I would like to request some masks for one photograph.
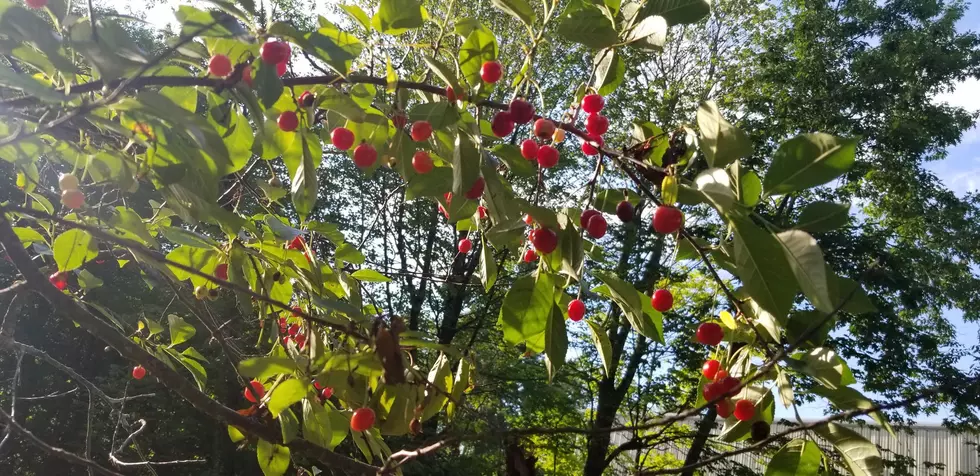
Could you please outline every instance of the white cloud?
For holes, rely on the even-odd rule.
[[[980,110],[980,79],[974,78],[970,78],[964,81],[959,82],[951,92],[946,92],[936,95],[938,101],[945,102],[953,106],[957,106],[962,107],[970,111],[975,111]]]

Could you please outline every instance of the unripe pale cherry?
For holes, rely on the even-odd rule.
[[[216,54],[211,57],[208,64],[208,68],[209,74],[219,77],[225,77],[231,73],[232,69],[232,64],[230,59],[227,55],[221,54]]]
[[[425,141],[431,136],[432,132],[432,128],[431,124],[427,121],[414,121],[410,130],[410,134],[413,140],[417,142]]]
[[[77,187],[76,189],[64,190],[61,195],[61,202],[66,208],[74,210],[82,208],[85,202],[85,196]]]
[[[334,146],[341,150],[349,150],[353,145],[355,138],[354,133],[345,127],[336,127],[331,133],[331,141]]]
[[[502,65],[497,61],[489,61],[482,64],[480,71],[480,75],[482,80],[487,83],[496,83],[502,76]]]
[[[651,299],[651,304],[653,308],[659,312],[665,312],[671,309],[673,305],[673,297],[670,291],[665,289],[657,289],[654,293]]]
[[[350,426],[353,431],[365,431],[369,429],[374,425],[375,419],[375,413],[371,408],[363,407],[354,412],[351,419]]]
[[[458,246],[458,252],[461,254],[465,254],[472,250],[472,241],[467,238],[464,238],[459,241]]]
[[[414,170],[420,174],[425,174],[429,172],[433,169],[433,162],[428,152],[421,150],[413,154],[412,165]]]
[[[59,178],[59,186],[62,191],[69,190],[75,190],[79,188],[79,181],[77,177],[73,174],[61,174]]]
[[[543,168],[550,168],[556,166],[559,160],[559,154],[556,148],[549,145],[544,145],[539,148],[537,159],[539,166]]]
[[[597,94],[589,94],[584,96],[581,103],[583,112],[590,114],[597,113],[603,109],[604,105],[604,99],[601,95]]]
[[[703,344],[713,346],[717,345],[722,341],[724,334],[723,330],[719,324],[711,322],[706,323],[702,323],[698,328],[696,332],[697,341]]]
[[[377,159],[377,150],[370,144],[366,143],[362,143],[353,151],[353,160],[356,166],[363,169],[373,166]]]
[[[568,315],[570,320],[575,321],[580,321],[584,316],[586,309],[585,305],[582,301],[578,299],[573,299],[569,304],[567,308]]]
[[[531,139],[527,139],[522,142],[520,147],[522,156],[526,159],[531,160],[536,160],[539,149],[539,145],[535,140]]]

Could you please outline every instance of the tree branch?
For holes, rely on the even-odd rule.
[[[3,420],[7,425],[8,430],[12,430],[23,436],[26,440],[46,453],[50,455],[74,464],[80,465],[92,470],[99,474],[110,476],[125,476],[121,474],[106,468],[91,460],[86,459],[60,448],[54,447],[46,443],[12,419],[12,417],[2,410],[0,410],[0,420]]]

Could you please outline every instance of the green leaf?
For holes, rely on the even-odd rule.
[[[465,357],[459,360],[452,386],[451,397],[446,410],[447,419],[450,421],[454,415],[464,396],[464,392],[469,385],[469,377],[471,366],[470,362]]]
[[[553,302],[550,314],[547,320],[545,335],[545,346],[544,351],[546,358],[546,364],[550,383],[561,367],[565,362],[568,345],[568,340],[564,314],[561,309]]]
[[[841,455],[846,465],[854,476],[880,476],[884,474],[884,466],[878,447],[859,434],[843,426],[833,423],[828,423],[827,427],[819,426],[812,430],[830,442]]]
[[[752,171],[748,171],[742,175],[739,182],[740,188],[740,201],[747,206],[752,207],[759,203],[762,191],[762,185],[761,180],[755,172]]]
[[[278,101],[284,90],[283,84],[276,70],[276,65],[269,65],[262,61],[259,61],[253,82],[258,98],[264,107],[271,108]]]
[[[54,259],[59,271],[65,272],[73,270],[81,266],[86,262],[95,258],[98,256],[98,248],[96,243],[88,232],[78,229],[70,229],[59,235],[54,241],[52,247],[52,251],[54,255]]]
[[[791,269],[804,294],[817,309],[827,313],[832,312],[835,308],[831,295],[831,290],[826,271],[826,264],[821,250],[815,239],[804,231],[796,230],[789,230],[776,234],[777,239],[782,247]]]
[[[533,352],[540,352],[544,350],[545,340],[544,335],[552,309],[556,287],[554,279],[550,274],[540,273],[537,277],[531,276],[526,276],[516,279],[505,297],[499,315],[498,322],[502,326],[505,341],[512,345],[518,345],[524,341],[527,345],[527,349]]]
[[[168,321],[170,334],[171,346],[172,347],[187,341],[193,337],[196,333],[196,329],[182,318],[174,314],[170,314],[168,317]]]
[[[696,23],[706,16],[710,13],[710,3],[705,0],[648,0],[641,11],[641,16],[652,15],[658,15],[664,17],[669,25],[688,24]]]
[[[298,370],[297,364],[291,359],[287,357],[257,357],[242,361],[238,365],[238,370],[243,376],[263,381],[280,374],[291,374]]]
[[[131,210],[122,206],[119,206],[114,208],[114,212],[110,219],[110,224],[116,229],[115,232],[124,238],[130,239],[155,248],[160,246],[147,229],[145,224],[142,219],[138,214]]]
[[[832,301],[837,307],[844,301],[842,310],[849,313],[858,314],[877,312],[877,308],[871,301],[868,295],[855,280],[834,275],[828,271],[834,281],[832,289]]]
[[[308,385],[297,379],[293,378],[281,382],[274,389],[271,396],[268,401],[268,407],[273,417],[277,417],[281,412],[293,404],[300,401],[306,396]]]
[[[34,77],[28,74],[19,74],[5,64],[0,63],[0,86],[4,86],[12,89],[21,91],[28,95],[44,101],[53,102],[61,102],[67,98],[63,94],[34,79]]]
[[[245,435],[236,427],[229,425],[227,428],[229,437],[232,443],[238,443],[245,440]]]
[[[423,409],[421,420],[425,421],[436,415],[441,410],[448,400],[448,396],[452,390],[453,379],[452,372],[451,363],[448,356],[441,352],[427,375],[427,380],[433,384],[438,390],[431,392],[427,398],[428,402]]]
[[[773,455],[766,468],[765,476],[809,476],[818,474],[823,456],[819,446],[810,440],[794,439],[782,447]]]
[[[336,112],[348,120],[356,122],[364,122],[367,118],[367,114],[362,106],[350,96],[334,88],[326,88],[317,94],[318,107],[330,111]]]
[[[421,197],[440,197],[447,192],[451,192],[453,170],[449,167],[437,167],[426,174],[416,174],[412,175],[408,182],[406,189],[406,200],[411,200]]]
[[[625,43],[632,43],[656,51],[660,51],[665,43],[668,27],[667,21],[664,17],[657,15],[654,15],[644,18],[631,29],[625,39]]]
[[[875,408],[875,403],[868,399],[859,391],[849,387],[842,387],[835,389],[820,386],[816,386],[811,390],[816,394],[828,399],[841,410],[854,410],[856,409],[867,410]],[[869,415],[892,435],[895,435],[894,431],[885,415],[879,411],[873,411]]]
[[[193,358],[196,360],[204,362],[208,362],[208,359],[201,354],[195,349],[192,347],[188,347],[182,351],[180,354],[188,357]]]
[[[487,293],[492,288],[496,281],[497,277],[497,266],[487,239],[484,236],[481,248],[479,267],[479,272],[482,284],[484,284],[485,290]]]
[[[774,154],[772,163],[762,183],[767,195],[783,194],[824,184],[847,172],[851,167],[855,159],[857,140],[844,138],[822,133],[809,133],[800,135],[781,144]]]
[[[279,476],[284,475],[290,464],[290,451],[288,447],[279,445],[260,439],[257,444],[257,458],[260,468],[265,476]]]
[[[794,404],[794,395],[792,386],[788,374],[781,368],[777,368],[777,376],[776,380],[780,395],[780,399],[786,409],[792,408]]]
[[[607,214],[615,215],[618,204],[624,200],[628,201],[635,206],[640,203],[640,196],[634,191],[627,189],[599,189],[596,193],[593,204],[593,208]]]
[[[380,5],[377,12],[372,19],[372,25],[374,29],[382,33],[393,35],[399,35],[411,29],[421,27],[423,23],[423,16],[420,2],[416,0],[381,0]]]
[[[302,134],[301,138],[302,152],[302,159],[293,177],[291,191],[292,201],[301,218],[305,220],[312,210],[316,202],[318,190],[317,171],[319,159],[322,152],[319,143],[312,134]],[[312,145],[308,142],[308,138],[317,143]],[[316,159],[314,155],[314,149],[316,153]]]
[[[768,423],[772,423],[775,409],[775,400],[772,392],[764,387],[754,386],[749,386],[744,388],[732,398],[733,402],[743,399],[749,400],[755,403],[756,409],[755,415],[750,420],[739,421],[733,416],[728,417],[718,437],[722,441],[730,442],[748,438],[750,434],[752,424],[758,421],[764,421]]]
[[[371,20],[363,9],[356,5],[339,5],[339,7],[345,11],[348,15],[364,28],[364,33],[369,33],[371,26]]]
[[[286,409],[285,411],[281,412],[278,418],[282,433],[283,443],[287,444],[292,441],[295,440],[299,433],[299,428],[300,424],[298,418],[292,410]],[[306,419],[304,415],[304,424],[306,423]]]
[[[492,0],[492,4],[498,9],[514,17],[519,20],[527,26],[531,26],[534,22],[536,18],[535,12],[526,0]]]
[[[696,176],[694,181],[697,188],[719,212],[723,214],[732,209],[736,198],[731,185],[729,175],[724,169],[718,168],[710,168],[703,171]]]
[[[177,244],[193,247],[207,249],[218,247],[218,243],[208,237],[189,230],[173,227],[160,227],[159,230],[167,240]]]
[[[849,368],[844,360],[840,358],[834,350],[824,347],[819,347],[786,360],[787,365],[811,377],[826,388],[835,389],[845,387],[856,382]]]
[[[96,288],[100,287],[104,284],[103,280],[99,278],[86,269],[83,269],[78,272],[77,276],[79,284],[82,288],[87,290]]]
[[[614,363],[612,360],[612,350],[611,343],[607,334],[598,324],[588,319],[587,321],[593,341],[596,347],[598,353],[602,361],[604,374],[608,377],[612,377],[612,367]]]
[[[510,144],[497,144],[491,149],[494,155],[502,161],[512,173],[520,177],[532,177],[536,175],[536,169],[533,162],[524,158],[521,154],[520,150],[517,146]]]
[[[213,275],[215,269],[218,263],[218,252],[212,249],[195,248],[188,246],[180,246],[166,255],[168,260],[200,271],[205,274]],[[210,283],[207,279],[196,274],[192,274],[184,270],[168,264],[170,270],[178,281],[190,279],[193,286],[201,286]]]
[[[351,274],[351,277],[363,282],[387,282],[392,281],[388,277],[375,270],[371,269],[360,269]]]
[[[452,87],[457,94],[462,90],[459,84],[458,79],[453,71],[439,60],[428,54],[421,56],[431,71],[437,75],[443,82]]]
[[[456,124],[460,119],[458,110],[455,105],[447,102],[431,102],[429,103],[422,103],[415,106],[408,112],[408,119],[410,123],[422,120],[428,121],[434,129],[442,129]]]
[[[582,44],[593,49],[607,48],[619,42],[619,36],[611,20],[597,7],[590,5],[581,5],[581,7],[566,9],[561,16],[561,22],[558,27],[558,33],[566,39],[570,41]]]
[[[701,150],[711,167],[724,167],[737,159],[752,156],[752,142],[745,133],[735,127],[722,117],[716,104],[712,101],[705,101],[700,104],[697,114],[697,121],[701,134]]]
[[[458,59],[460,71],[467,83],[471,86],[482,85],[482,79],[480,75],[480,70],[484,62],[497,60],[498,48],[497,41],[493,34],[488,31],[478,29],[471,32],[460,48]]]
[[[764,309],[780,320],[784,319],[791,308],[798,289],[795,278],[779,242],[776,237],[752,223],[748,218],[736,218],[732,220],[735,232],[734,251],[734,258],[739,277],[750,296]]]
[[[468,134],[461,131],[456,137],[452,160],[453,178],[453,201],[448,208],[450,221],[454,222],[465,216],[471,216],[476,210],[470,211],[464,215],[453,212],[459,210],[459,206],[466,200],[465,195],[481,175],[481,162],[482,158],[477,145]]]
[[[796,228],[815,233],[831,231],[846,225],[849,219],[850,203],[839,203],[823,201],[817,201],[809,204],[801,211]]]
[[[34,243],[39,243],[46,244],[45,238],[37,231],[32,228],[24,227],[12,227],[15,233],[24,246],[25,248]]]
[[[319,402],[307,397],[303,401],[303,438],[318,446],[332,450],[335,447],[331,445],[333,438],[333,434],[330,416],[326,409]]]
[[[654,315],[645,312],[644,301],[650,301],[630,284],[622,280],[610,272],[599,270],[592,270],[591,274],[606,284],[591,290],[606,296],[615,301],[636,331],[647,337],[661,342],[663,338],[655,319],[660,317],[660,313],[653,311]]]
[[[195,360],[190,358],[181,356],[175,353],[171,353],[175,357],[191,374],[200,389],[204,390],[206,383],[207,374],[203,366]],[[167,352],[173,352],[169,348]]]
[[[348,243],[344,243],[338,247],[335,253],[335,260],[346,262],[357,265],[360,265],[364,263],[364,255],[352,245]]]
[[[614,48],[606,48],[601,51],[595,56],[594,63],[596,71],[593,85],[601,95],[610,95],[621,84],[625,77],[626,67],[621,55]]]

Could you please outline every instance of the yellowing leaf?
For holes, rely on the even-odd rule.
[[[663,178],[661,189],[662,200],[665,205],[672,205],[677,201],[678,185],[676,177],[669,175]]]
[[[730,329],[734,330],[737,328],[737,324],[734,318],[729,311],[722,311],[719,316],[724,326]]]

